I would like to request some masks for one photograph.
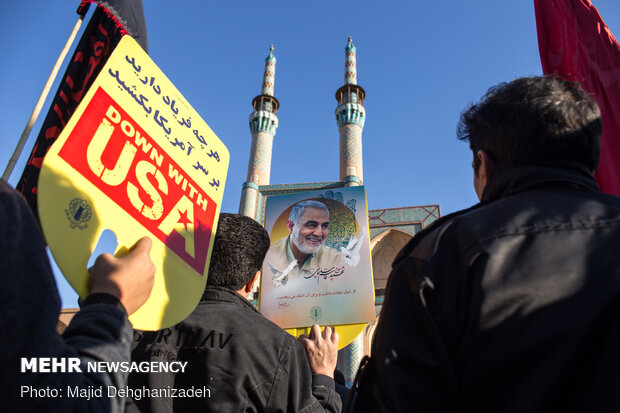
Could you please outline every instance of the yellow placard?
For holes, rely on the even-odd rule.
[[[338,333],[339,337],[338,350],[342,349],[351,343],[364,329],[368,325],[365,323],[358,324],[354,324],[342,325],[330,326]],[[303,328],[286,329],[287,332],[295,337],[299,338],[302,335],[310,336],[311,327],[305,327]]]
[[[204,291],[214,234],[219,214],[229,160],[229,151],[158,67],[130,36],[124,36],[45,158],[40,175],[38,196],[39,214],[44,234],[54,257],[66,278],[81,297],[88,296],[88,278],[87,263],[103,231],[109,228],[116,236],[118,244],[115,255],[121,255],[144,235],[153,239],[151,258],[157,268],[153,290],[148,300],[130,319],[136,329],[151,330],[163,328],[179,322],[192,312]]]

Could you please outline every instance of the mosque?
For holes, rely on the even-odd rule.
[[[345,83],[337,90],[335,96],[337,103],[335,115],[339,133],[339,181],[324,182],[270,184],[271,161],[273,142],[278,126],[277,112],[280,104],[274,93],[276,60],[272,45],[266,58],[261,93],[252,100],[253,111],[248,118],[252,138],[246,183],[243,183],[239,212],[254,219],[264,225],[266,199],[271,196],[300,192],[325,190],[325,197],[332,198],[339,188],[363,185],[362,135],[366,117],[364,102],[367,93],[357,82],[356,49],[350,36],[345,49]],[[440,217],[440,205],[427,205],[368,210],[369,228],[375,296],[375,314],[379,316],[384,297],[385,288],[393,260],[401,248],[418,232]],[[377,320],[364,328],[363,332],[347,346],[339,351],[338,368],[344,373],[348,386],[352,383],[362,357],[369,354],[373,335]]]

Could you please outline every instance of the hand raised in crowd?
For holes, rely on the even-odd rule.
[[[337,356],[339,337],[338,333],[330,327],[325,327],[322,333],[319,326],[316,324],[311,327],[310,338],[302,334],[299,339],[306,351],[310,367],[313,374],[322,374],[333,378],[334,371],[337,363]]]
[[[91,275],[89,281],[90,293],[107,293],[117,297],[124,306],[128,314],[132,314],[144,304],[150,295],[154,282],[155,267],[150,258],[150,252],[152,245],[152,240],[148,237],[143,237],[131,248],[127,254],[119,258],[107,253],[98,256],[93,267],[89,270]]]

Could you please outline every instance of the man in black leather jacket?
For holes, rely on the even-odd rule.
[[[207,395],[188,397],[152,397],[128,400],[127,412],[195,412],[199,411],[222,412],[340,412],[341,400],[335,390],[333,375],[336,365],[338,335],[327,326],[322,334],[315,324],[310,338],[302,338],[302,343],[260,314],[247,299],[257,278],[264,258],[270,244],[268,234],[262,226],[248,217],[223,213],[220,217],[212,254],[206,290],[198,306],[188,318],[176,326],[155,332],[136,332],[132,352],[133,361],[167,361],[178,360],[188,363],[184,373],[131,373],[129,379],[129,388],[165,389],[174,388],[179,396],[181,389],[207,389]]]
[[[473,207],[442,218],[415,237],[396,257],[373,343],[371,359],[362,367],[355,411],[423,412],[484,411],[511,412],[557,411],[604,412],[620,410],[620,198],[600,193],[592,175],[597,165],[600,149],[601,118],[599,108],[578,85],[552,77],[522,78],[490,89],[482,101],[463,112],[458,130],[460,140],[468,141],[474,156],[474,186],[481,202]]]
[[[88,370],[88,363],[128,363],[130,359],[130,344],[132,328],[127,315],[133,313],[148,299],[153,285],[155,268],[150,258],[151,238],[142,238],[129,253],[122,258],[104,254],[98,257],[92,269],[89,281],[90,295],[84,300],[82,308],[73,318],[61,337],[56,330],[61,303],[40,228],[32,212],[21,195],[0,179],[0,308],[2,315],[0,322],[3,339],[0,348],[0,412],[123,412],[124,399],[115,394],[108,397],[107,388],[124,388],[127,383],[127,374],[119,371],[99,372]],[[79,370],[50,369],[51,363],[45,371],[24,367],[24,361],[34,363],[43,360],[68,363],[71,359],[79,361]],[[92,398],[70,396],[69,390],[84,392],[95,390],[105,396]]]

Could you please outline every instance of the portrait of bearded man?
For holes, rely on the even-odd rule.
[[[329,210],[324,203],[312,200],[307,200],[297,203],[291,210],[287,224],[289,235],[281,239],[272,246],[270,253],[271,260],[267,263],[272,273],[273,287],[285,286],[289,281],[296,280],[313,279],[319,281],[328,277],[335,277],[345,274],[345,261],[341,253],[324,244],[329,234]]]

